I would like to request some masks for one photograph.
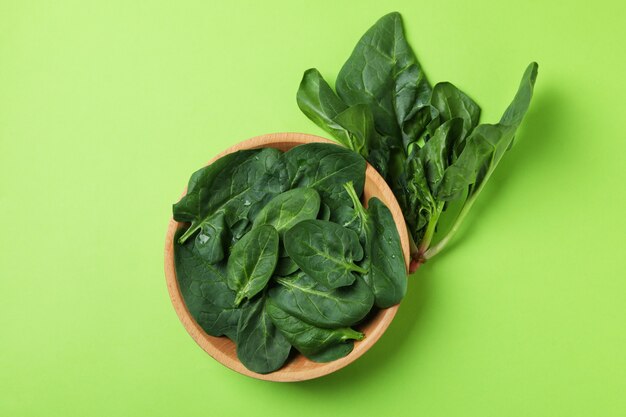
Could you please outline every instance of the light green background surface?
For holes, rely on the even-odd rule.
[[[319,416],[323,415],[522,416],[626,416],[626,372],[625,111],[624,1],[394,1],[237,2],[177,1],[4,1],[0,10],[0,416]],[[326,378],[300,384],[277,384],[253,380],[230,371],[206,355],[185,332],[171,306],[165,286],[162,262],[163,243],[170,210],[191,173],[222,149],[251,136],[278,131],[321,133],[296,107],[295,94],[302,72],[313,65],[332,80],[360,36],[377,18],[392,10],[402,11],[410,40],[431,81],[451,80],[479,101],[486,121],[496,121],[511,98],[526,64],[535,59],[540,65],[536,94],[515,149],[506,156],[453,246],[411,278],[409,292],[386,336],[358,362]]]

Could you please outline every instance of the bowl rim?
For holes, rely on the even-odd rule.
[[[293,382],[314,379],[334,372],[350,364],[360,357],[376,343],[387,329],[398,310],[400,304],[381,310],[376,314],[381,317],[378,325],[369,331],[367,335],[362,341],[356,342],[353,351],[348,355],[335,361],[324,363],[317,363],[312,367],[300,369],[287,369],[283,368],[267,374],[259,374],[248,369],[238,360],[234,359],[226,354],[212,343],[212,339],[222,339],[207,334],[196,322],[189,312],[185,304],[179,287],[175,269],[173,249],[173,239],[176,231],[180,224],[171,217],[166,231],[164,262],[166,283],[170,299],[178,317],[188,333],[203,350],[223,365],[241,374],[258,379],[279,382]],[[286,132],[284,133],[273,133],[257,136],[238,143],[221,152],[204,165],[206,166],[225,155],[243,149],[252,149],[266,147],[273,143],[280,142],[293,142],[295,146],[312,142],[338,144],[322,137],[302,133]],[[409,256],[409,249],[408,234],[402,213],[396,199],[388,185],[376,170],[368,162],[366,170],[366,179],[383,184],[381,190],[387,205],[393,215],[400,237],[408,280]],[[186,186],[180,198],[185,195],[187,190]]]

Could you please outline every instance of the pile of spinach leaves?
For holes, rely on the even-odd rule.
[[[497,124],[479,124],[481,109],[471,98],[449,82],[442,82],[432,86],[406,40],[400,14],[392,13],[383,17],[363,35],[337,76],[334,91],[315,68],[305,72],[297,94],[297,103],[305,115],[330,134],[340,143],[365,157],[384,177],[392,189],[402,209],[410,234],[413,270],[443,249],[457,230],[504,154],[513,145],[515,134],[529,106],[537,74],[537,63],[531,63],[524,73],[515,97]],[[437,243],[433,242],[433,234],[450,205],[461,209],[448,211],[454,218],[448,231]]]
[[[385,308],[398,303],[406,293],[407,281],[405,265],[398,232],[389,209],[377,198],[370,199],[366,209],[361,202],[365,178],[366,161],[359,153],[334,144],[312,143],[295,147],[284,153],[272,148],[240,151],[223,157],[191,175],[186,195],[173,207],[174,220],[183,223],[176,234],[174,243],[175,265],[180,290],[188,310],[196,321],[210,336],[227,336],[236,343],[238,359],[250,370],[260,373],[268,373],[280,368],[289,357],[292,347],[313,361],[326,362],[340,358],[352,352],[354,341],[363,339],[364,335],[351,327],[359,324],[374,308]]]

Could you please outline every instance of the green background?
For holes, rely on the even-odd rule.
[[[301,2],[115,1],[0,1],[0,416],[184,416],[301,415],[550,416],[623,416],[626,412],[626,266],[624,169],[625,9],[623,1],[329,1]],[[382,15],[393,10],[402,12],[410,41],[432,82],[450,80],[475,98],[483,108],[483,121],[496,121],[512,97],[525,66],[533,59],[540,65],[534,100],[513,151],[506,155],[453,245],[411,278],[409,292],[388,332],[361,360],[330,376],[306,383],[281,384],[258,381],[234,373],[207,356],[184,331],[168,300],[163,271],[163,244],[170,213],[191,172],[227,146],[256,135],[283,130],[322,134],[297,108],[294,96],[303,71],[314,65],[332,81],[362,33]]]

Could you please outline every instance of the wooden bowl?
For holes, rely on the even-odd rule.
[[[306,380],[324,376],[344,367],[356,360],[378,341],[396,314],[399,305],[380,310],[360,326],[356,326],[365,334],[364,340],[355,342],[353,351],[345,357],[329,363],[317,363],[309,360],[300,354],[291,357],[281,369],[269,374],[259,374],[247,369],[237,358],[235,344],[226,337],[215,337],[207,335],[191,316],[184,303],[177,280],[174,261],[173,240],[176,230],[182,225],[171,218],[169,224],[165,244],[165,272],[168,291],[176,313],[191,337],[211,356],[224,365],[242,374],[263,380],[289,382]],[[401,210],[392,192],[384,180],[372,166],[367,164],[363,201],[368,201],[370,197],[376,196],[390,209],[396,224],[400,237],[406,265],[408,270],[410,256],[407,230]],[[314,142],[335,143],[326,139],[311,135],[296,133],[277,133],[255,137],[237,144],[226,150],[211,160],[209,164],[221,157],[238,150],[270,147],[286,151],[297,145]]]

